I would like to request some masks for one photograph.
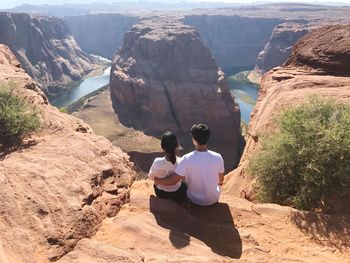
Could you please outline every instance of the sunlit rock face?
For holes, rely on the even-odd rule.
[[[291,55],[282,67],[277,67],[271,70],[264,75],[261,84],[259,96],[256,105],[252,114],[252,118],[248,129],[246,146],[238,168],[229,174],[227,178],[226,190],[232,194],[237,195],[251,199],[255,198],[253,189],[254,181],[247,171],[247,167],[250,159],[254,154],[260,145],[260,137],[266,134],[273,132],[275,128],[274,120],[284,109],[301,103],[311,96],[317,96],[334,99],[338,101],[349,102],[350,90],[350,80],[349,76],[350,68],[350,25],[338,25],[336,26],[327,26],[312,31],[300,39],[294,46]],[[350,194],[346,195],[334,200],[332,209],[336,212],[350,212],[348,202],[349,204]]]
[[[0,262],[16,262],[27,263],[55,261],[72,250],[80,239],[89,238],[97,232],[102,221],[107,217],[115,216],[123,204],[129,201],[129,193],[131,184],[135,177],[132,164],[129,160],[129,156],[113,145],[106,139],[93,133],[89,126],[79,119],[63,113],[49,104],[47,98],[40,88],[20,66],[18,61],[7,46],[0,44],[0,81],[2,88],[6,87],[11,83],[16,83],[15,93],[26,100],[31,107],[36,107],[39,113],[42,126],[39,132],[26,139],[26,145],[18,150],[10,149],[0,151],[0,197],[2,201],[0,208]]]

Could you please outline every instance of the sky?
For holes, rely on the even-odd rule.
[[[25,3],[34,5],[47,4],[54,5],[67,3],[74,4],[80,4],[94,2],[102,2],[111,3],[119,1],[117,0],[57,0],[53,1],[47,0],[0,0],[0,9],[11,8]],[[315,3],[319,2],[320,3],[324,2],[333,3],[337,3],[341,2],[350,4],[350,0],[319,0],[315,1],[309,0],[269,0],[269,2],[302,2]],[[190,1],[201,2],[199,1],[208,2],[217,2],[238,3],[243,3],[258,2],[262,0],[185,0],[186,1]],[[160,0],[163,2],[180,2],[184,0]],[[129,1],[125,0],[123,1]],[[158,1],[154,0],[152,1]]]

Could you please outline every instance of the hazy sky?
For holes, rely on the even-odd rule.
[[[0,0],[0,9],[9,8],[26,3],[35,5],[40,4],[50,4],[52,5],[68,3],[73,4],[78,4],[94,2],[104,2],[109,3],[118,2],[118,0],[82,0],[57,0],[53,1],[47,0]],[[330,3],[331,2],[336,3],[334,2],[350,3],[350,0],[320,0],[316,1],[308,0],[269,0],[269,2],[304,2],[315,3],[320,2],[318,3],[326,2]],[[257,2],[260,0],[186,0],[184,1],[209,2],[218,2],[239,3],[244,3]],[[163,2],[180,2],[184,0],[160,0]],[[125,0],[123,1],[129,1]],[[152,1],[158,1],[154,0]]]

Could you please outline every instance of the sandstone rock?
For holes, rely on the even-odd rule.
[[[315,70],[319,70],[333,75],[342,74],[348,75],[350,71],[350,25],[339,25],[324,27],[322,29],[311,32],[307,37],[303,38],[296,44],[291,56],[286,63],[286,66],[307,67]]]
[[[193,207],[188,211],[186,206],[182,206],[170,200],[155,198],[151,181],[137,181],[132,185],[130,203],[123,206],[117,216],[104,220],[103,224],[92,240],[83,240],[79,242],[75,250],[63,257],[59,262],[106,262],[106,258],[129,262],[142,258],[142,262],[171,262],[175,263],[216,262],[280,262],[348,262],[349,251],[345,249],[349,244],[347,228],[349,224],[346,218],[337,217],[321,218],[306,218],[301,214],[291,216],[290,213],[283,215],[272,213],[259,215],[251,210],[252,203],[225,193],[221,196],[220,203],[216,206],[207,208]],[[322,228],[325,223],[329,235],[327,239],[327,231],[319,233],[316,228]],[[295,224],[304,226],[301,230]]]
[[[227,167],[232,167],[237,163],[240,137],[240,111],[230,92],[224,75],[217,65],[208,48],[206,48],[200,40],[198,32],[193,28],[173,19],[159,17],[142,21],[126,34],[124,44],[114,57],[110,85],[111,95],[115,109],[122,124],[142,130],[146,133],[158,136],[166,130],[174,131],[180,138],[180,143],[184,146],[186,151],[192,148],[189,132],[192,125],[197,122],[205,122],[212,130],[211,148],[223,154],[226,161]]]
[[[15,57],[6,46],[0,44],[0,82],[4,83],[13,82],[17,85],[16,93],[37,108],[41,115],[42,127],[41,131],[31,138],[31,143],[16,150],[6,150],[0,153],[0,197],[2,201],[0,205],[0,262],[45,262],[58,259],[70,251],[80,239],[89,237],[97,231],[103,219],[107,217],[116,215],[121,205],[128,201],[129,195],[129,188],[135,176],[128,156],[119,149],[113,146],[107,139],[94,135],[89,126],[78,119],[59,112],[56,108],[49,105],[46,97],[38,86],[20,67]]]
[[[286,22],[288,23],[283,23],[274,28],[271,37],[269,41],[265,46],[263,50],[259,53],[254,71],[263,74],[268,71],[275,67],[280,66],[285,62],[291,53],[293,45],[302,37],[307,34],[310,30],[310,24],[304,23]]]
[[[82,51],[76,43],[68,27],[63,20],[53,17],[47,17],[30,15],[22,13],[12,13],[0,12],[0,42],[10,47],[11,50],[29,75],[35,80],[42,85],[44,91],[54,93],[60,89],[59,86],[69,85],[74,81],[79,81],[82,77],[93,69],[93,62],[89,56]]]
[[[248,130],[248,137],[247,144],[238,168],[232,172],[227,177],[226,191],[228,191],[235,195],[245,197],[251,200],[255,199],[252,185],[254,181],[249,175],[246,170],[250,158],[259,146],[259,136],[273,131],[275,127],[273,122],[274,118],[280,114],[282,109],[302,102],[311,95],[316,95],[328,98],[333,98],[339,101],[349,102],[350,93],[350,79],[348,75],[337,76],[340,74],[349,74],[350,61],[349,57],[350,53],[350,26],[331,26],[313,31],[302,38],[294,47],[292,54],[284,66],[276,68],[265,74],[262,80],[259,96],[256,105],[252,114],[252,118]],[[334,210],[340,212],[350,212],[348,204],[349,196],[346,196],[344,201],[339,200],[334,202]]]

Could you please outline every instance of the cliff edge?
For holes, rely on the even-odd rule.
[[[17,87],[15,92],[39,110],[42,124],[42,129],[35,135],[27,139],[25,145],[15,150],[8,149],[0,152],[0,197],[2,201],[0,207],[0,262],[32,263],[53,261],[58,259],[73,249],[77,242],[81,239],[90,237],[97,231],[103,219],[107,217],[116,215],[122,204],[128,201],[130,186],[135,176],[129,157],[118,148],[114,147],[107,139],[94,135],[90,127],[78,119],[60,112],[54,107],[49,104],[46,97],[38,85],[24,71],[15,57],[7,46],[0,44],[0,82],[5,84],[13,81]]]
[[[254,200],[254,192],[252,188],[254,181],[246,171],[249,160],[259,146],[259,137],[263,134],[273,131],[274,127],[273,119],[281,113],[284,108],[296,105],[310,96],[315,95],[328,98],[333,98],[337,100],[347,102],[350,95],[350,25],[329,26],[318,29],[311,32],[299,40],[294,47],[291,55],[285,64],[281,67],[277,67],[265,74],[262,80],[258,100],[253,112],[251,121],[249,125],[247,144],[238,168],[232,172],[227,177],[226,191],[236,195]],[[342,212],[350,212],[348,204],[346,200],[335,202],[333,207],[334,211]]]

